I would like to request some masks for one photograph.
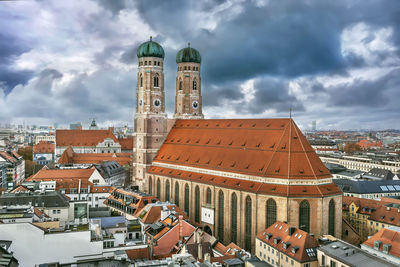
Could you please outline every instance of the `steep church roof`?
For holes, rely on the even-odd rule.
[[[118,142],[117,138],[114,135],[111,130],[56,130],[56,146],[72,146],[85,147],[96,146],[99,142],[103,142],[107,138],[111,138],[114,142]]]
[[[153,166],[149,171],[149,173],[170,175],[178,170],[182,179],[197,179],[199,175],[190,175],[190,173],[203,173],[199,180],[206,180],[210,183],[222,182],[226,187],[243,188],[248,187],[248,191],[263,192],[274,192],[287,195],[301,195],[305,194],[326,195],[337,194],[341,192],[339,188],[331,182],[332,175],[324,165],[292,119],[217,119],[213,120],[178,120],[175,124],[153,161]],[[310,185],[318,185],[315,189]],[[190,167],[185,170],[181,167]],[[233,182],[232,186],[227,186]]]

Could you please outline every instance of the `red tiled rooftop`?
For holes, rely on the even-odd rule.
[[[118,141],[121,146],[121,149],[124,150],[133,150],[133,148],[134,142],[133,137],[129,137],[131,138],[119,138]]]
[[[287,179],[314,179],[331,178],[332,176],[322,162],[292,119],[217,119],[213,120],[178,120],[161,147],[153,163],[163,163],[229,172],[265,177]]]
[[[48,142],[44,141],[40,141],[39,143],[33,146],[33,152],[36,153],[54,153],[55,149],[55,144]]]
[[[118,141],[114,134],[109,130],[56,130],[56,142],[57,146],[76,146],[80,147],[95,146],[100,142],[102,142],[107,138],[111,138],[114,142],[118,142]]]
[[[391,247],[387,253],[398,258],[400,258],[400,232],[393,230],[385,228],[383,228],[363,243],[363,245],[370,246],[368,247],[374,248],[374,242],[377,241],[381,241],[382,243],[379,248],[379,249],[382,253],[384,243],[385,244],[391,244]]]
[[[59,164],[98,164],[104,161],[116,161],[122,166],[126,165],[130,165],[132,160],[131,157],[132,153],[75,153],[71,147],[66,148],[58,161]]]

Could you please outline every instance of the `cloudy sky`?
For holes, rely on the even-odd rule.
[[[52,1],[0,1],[0,123],[63,124],[80,121],[85,124],[95,117],[101,126],[133,124],[137,65],[136,48],[151,36],[165,48],[165,74],[167,111],[171,117],[174,109],[175,76],[176,72],[175,54],[189,42],[202,54],[202,82],[204,113],[207,118],[251,118],[288,117],[292,105],[294,118],[302,129],[309,129],[313,120],[317,120],[317,127],[325,129],[371,129],[400,128],[400,0],[338,0],[332,1],[310,0],[258,0],[156,1],[108,0]]]

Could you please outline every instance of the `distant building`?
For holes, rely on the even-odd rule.
[[[112,186],[123,186],[127,175],[126,171],[118,162],[114,161],[104,161],[103,163],[97,164],[94,165],[97,170],[98,170],[105,180],[107,184],[111,185]]]
[[[357,170],[367,172],[374,168],[389,170],[395,175],[400,174],[400,159],[398,156],[386,155],[370,155],[366,154],[358,155],[335,155],[319,154],[320,158],[324,163],[328,162],[329,163],[333,163],[341,165],[348,169]]]
[[[376,255],[389,261],[398,266],[400,266],[400,228],[396,227],[392,227],[390,228],[384,228],[382,229],[372,236],[361,245],[361,249],[365,250],[372,254],[376,254]]]
[[[44,141],[40,141],[40,142],[34,145],[33,148],[33,161],[40,165],[47,165],[54,162],[55,154],[55,144],[50,142]]]
[[[75,123],[70,124],[70,130],[82,130],[82,124],[79,122]]]
[[[7,177],[8,165],[11,163],[0,161],[0,188],[7,188]]]
[[[358,145],[363,149],[365,150],[368,149],[381,149],[383,148],[383,144],[382,141],[373,141],[365,139],[363,139],[356,143]]]
[[[304,267],[316,267],[318,266],[316,249],[319,245],[314,236],[306,232],[282,222],[278,221],[263,231],[257,234],[256,241],[256,256],[268,263],[274,266],[287,267],[285,266]]]
[[[43,141],[43,142],[47,142],[55,144],[56,139],[54,133],[51,135],[35,135],[33,139],[33,141],[34,145],[38,144]]]
[[[344,196],[349,196],[353,197],[374,199],[378,200],[384,197],[396,196],[400,196],[400,180],[379,180],[371,181],[361,180],[339,179],[334,179],[334,183],[339,186],[342,191]]]
[[[368,252],[341,240],[336,240],[336,241],[326,244],[322,246],[317,249],[318,258],[318,262],[319,266],[329,266],[333,267],[346,266],[360,266],[367,267],[386,266],[391,267],[396,265],[375,255]]]
[[[378,168],[374,168],[369,171],[365,173],[361,176],[362,179],[373,180],[389,180],[398,179],[398,177],[393,174],[390,170],[387,170]]]
[[[6,162],[8,163],[7,174],[7,182],[11,182],[15,185],[21,183],[25,178],[25,160],[19,154],[14,151],[0,151],[0,162]]]

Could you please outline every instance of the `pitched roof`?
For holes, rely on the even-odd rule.
[[[130,260],[145,259],[150,259],[150,257],[149,248],[148,247],[142,248],[126,250],[125,251],[127,255]]]
[[[341,179],[334,179],[335,184],[339,186],[343,192],[348,193],[362,194],[383,193],[391,193],[400,192],[400,180],[379,180],[367,181],[363,180],[361,181],[357,180]]]
[[[210,120],[178,120],[175,124],[153,161],[153,165],[163,163],[229,172],[272,178],[289,179],[314,179],[331,178],[332,176],[322,162],[292,119],[215,119]]]
[[[32,176],[27,179],[27,180],[32,181],[44,179],[63,179],[67,178],[74,179],[83,179],[88,180],[92,175],[95,170],[95,168],[83,169],[50,169],[42,168],[41,170]]]
[[[393,204],[391,205],[396,205],[396,207],[389,206],[392,204],[385,204],[387,205],[383,205],[377,209],[375,210],[377,211],[372,212],[369,218],[371,220],[379,222],[397,226],[400,226],[400,208],[397,204]]]
[[[277,222],[258,234],[257,234],[256,238],[269,245],[277,249],[288,256],[293,258],[300,262],[313,261],[317,260],[316,248],[319,246],[317,240],[307,232],[291,226],[283,222],[277,221]]]
[[[368,239],[362,244],[373,248],[374,248],[374,242],[377,241],[381,241],[382,243],[383,244],[379,246],[379,250],[383,252],[383,245],[388,244],[392,245],[387,253],[396,257],[400,258],[400,232],[391,229],[383,228]]]
[[[17,159],[8,153],[9,152],[4,151],[0,151],[0,157],[1,157],[5,160],[10,162],[13,163],[17,162]]]
[[[72,147],[68,146],[64,151],[58,161],[59,164],[99,164],[105,161],[115,161],[122,166],[126,165],[130,165],[132,161],[131,157],[132,153],[75,153]]]
[[[39,143],[34,145],[33,148],[33,152],[36,153],[54,153],[55,149],[55,144],[51,143],[52,142],[40,141]]]
[[[66,146],[77,146],[81,147],[92,146],[96,146],[99,142],[103,142],[105,138],[110,138],[114,140],[114,142],[118,142],[117,138],[114,135],[111,130],[56,130],[56,145],[61,147]]]
[[[121,146],[121,149],[124,150],[133,150],[134,141],[132,136],[131,138],[119,138],[118,141]]]

